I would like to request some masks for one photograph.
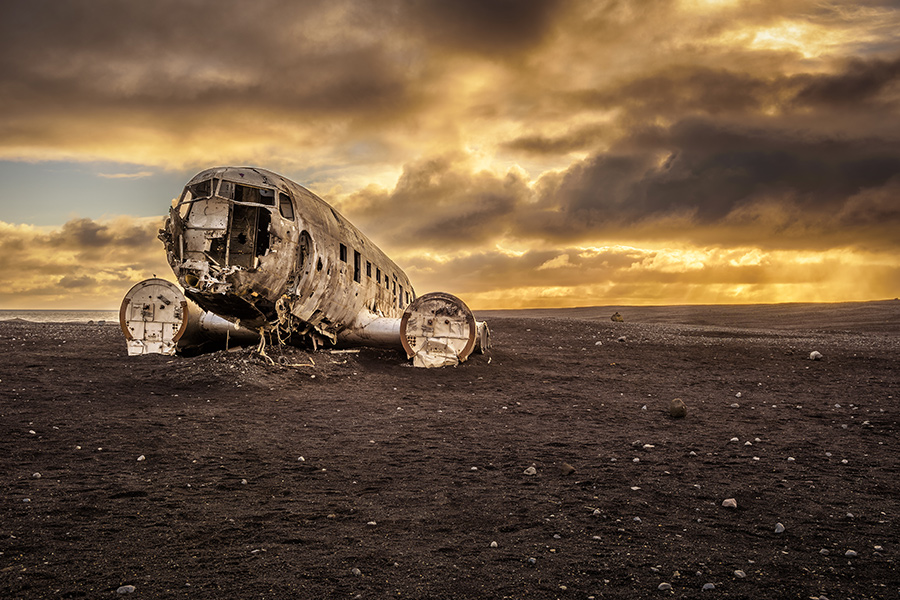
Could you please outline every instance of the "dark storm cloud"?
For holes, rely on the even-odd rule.
[[[602,153],[573,166],[543,191],[538,210],[526,216],[522,223],[531,234],[573,238],[671,219],[684,219],[696,226],[710,227],[740,224],[740,215],[768,209],[773,205],[792,211],[790,222],[779,224],[809,227],[803,242],[816,246],[816,239],[826,227],[851,240],[863,226],[879,230],[882,243],[891,243],[890,229],[900,230],[900,215],[888,201],[900,178],[900,141],[869,139],[846,140],[812,136],[788,130],[741,129],[698,119],[678,123],[669,129],[651,128],[636,133],[619,145],[629,151]],[[767,230],[760,222],[745,222],[746,227],[768,243],[778,244],[778,230]],[[727,243],[730,232],[723,228],[720,243]],[[862,205],[879,210],[862,210]]]
[[[503,149],[523,152],[536,155],[557,155],[580,150],[588,149],[595,145],[611,128],[607,126],[595,126],[577,127],[563,135],[554,136],[532,135],[519,137],[502,144]]]
[[[63,100],[68,110],[97,111],[130,107],[165,108],[173,113],[229,107],[322,112],[399,110],[406,103],[404,74],[386,55],[386,48],[379,40],[343,35],[340,27],[324,40],[310,38],[308,28],[332,6],[326,2],[241,2],[235,0],[206,5],[180,2],[133,3],[103,0],[96,2],[15,3],[11,16],[0,21],[0,62],[6,83],[1,85],[9,105],[27,113],[42,106],[47,110]],[[359,19],[375,24],[381,20],[375,7],[365,3],[354,9]]]
[[[834,74],[798,76],[794,78],[803,84],[795,97],[794,102],[800,105],[836,107],[855,110],[866,110],[864,105],[875,104],[885,104],[897,108],[897,104],[900,99],[900,57],[892,60],[873,59],[869,60],[856,59],[850,60],[842,71]]]
[[[442,0],[400,0],[398,4],[408,23],[422,34],[441,44],[452,47],[455,51],[494,54],[505,54],[524,51],[539,44],[554,26],[554,16],[567,4],[566,0],[457,0],[450,2]]]
[[[343,207],[354,222],[365,231],[377,232],[377,240],[387,240],[390,247],[405,248],[426,245],[447,250],[485,243],[496,237],[499,227],[530,194],[526,181],[518,174],[510,173],[504,177],[487,172],[472,172],[461,156],[457,154],[437,157],[406,165],[393,191],[367,189],[351,196]]]

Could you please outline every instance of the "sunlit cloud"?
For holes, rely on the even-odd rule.
[[[0,22],[0,161],[36,165],[57,161],[98,165],[92,178],[34,199],[58,217],[47,231],[17,223],[9,207],[31,198],[27,182],[0,192],[3,246],[16,261],[4,274],[2,302],[115,306],[131,281],[151,273],[170,274],[151,224],[122,214],[123,184],[144,191],[163,174],[188,173],[223,164],[256,165],[282,173],[326,198],[407,270],[419,292],[441,289],[461,294],[476,307],[870,299],[897,296],[900,216],[900,14],[895,2],[676,0],[668,2],[596,2],[585,0],[382,0],[259,1],[121,3],[109,0],[76,0],[55,5],[14,3]],[[106,209],[86,218],[79,205],[94,179],[107,182]],[[159,191],[158,221],[180,189]]]

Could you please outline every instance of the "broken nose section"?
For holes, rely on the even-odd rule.
[[[489,335],[486,325],[477,323],[472,313],[463,301],[453,295],[442,292],[432,292],[416,298],[406,309],[400,323],[401,343],[409,358],[413,358],[413,364],[418,367],[433,367],[452,366],[465,361],[478,345],[482,351],[489,347]]]

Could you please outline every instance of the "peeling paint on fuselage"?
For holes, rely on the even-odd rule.
[[[320,343],[335,343],[341,330],[361,328],[379,317],[401,318],[407,304],[416,298],[406,274],[361,232],[324,200],[292,181],[266,170],[246,167],[218,167],[201,172],[189,181],[159,236],[166,246],[168,261],[188,297],[203,308],[253,329],[278,327],[283,334]]]

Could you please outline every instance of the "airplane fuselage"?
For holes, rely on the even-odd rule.
[[[205,309],[253,329],[274,327],[317,343],[334,342],[343,330],[360,330],[379,318],[399,319],[416,295],[405,273],[372,242],[336,210],[307,189],[271,171],[249,167],[223,167],[204,170],[189,181],[159,236],[166,246],[168,261],[188,297]]]

